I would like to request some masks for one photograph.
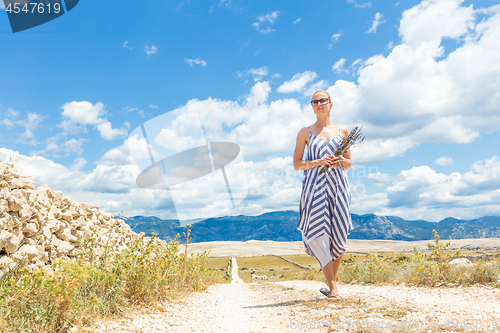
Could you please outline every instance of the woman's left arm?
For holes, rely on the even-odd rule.
[[[340,156],[341,165],[347,170],[348,169],[351,167],[351,155],[350,148],[346,150],[342,156]],[[347,137],[349,134],[348,129],[343,127],[342,126],[341,131],[343,137]]]
[[[341,164],[346,170],[350,168],[351,166],[351,158],[350,149],[349,149],[344,152],[344,153],[341,157]]]

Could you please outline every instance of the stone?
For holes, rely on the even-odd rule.
[[[3,230],[0,233],[0,251],[5,249],[5,251],[9,254],[11,254],[15,252],[19,248],[20,242],[19,238],[17,237],[13,234],[7,231]]]
[[[29,245],[25,244],[20,247],[16,253],[17,255],[26,256],[28,260],[32,260],[40,256],[42,251],[36,246],[34,245]]]
[[[12,211],[17,212],[23,208],[23,205],[27,205],[28,203],[26,199],[22,193],[18,190],[15,190],[10,193],[10,197],[8,198],[9,206],[9,210]]]
[[[8,182],[10,190],[11,189],[20,189],[24,187],[24,186],[23,182],[19,179],[18,178],[14,178]]]
[[[46,222],[46,225],[49,229],[51,233],[58,233],[60,230],[62,233],[62,226],[61,222],[55,219],[53,219]]]
[[[474,266],[474,264],[469,260],[465,258],[458,258],[450,261],[449,264],[450,266],[459,267],[467,267]]]
[[[22,205],[20,210],[19,211],[20,222],[25,222],[31,219],[32,213],[31,207],[28,203]]]
[[[25,189],[29,189],[33,190],[34,188],[34,178],[30,176],[20,176],[19,180],[20,180],[22,184],[22,188]]]
[[[70,252],[70,251],[75,247],[68,242],[68,241],[61,240],[59,241],[59,245],[56,250],[60,254],[66,254]],[[58,238],[53,238],[56,239]]]
[[[6,256],[0,256],[0,270],[2,271],[6,270],[11,269],[15,266],[15,262],[10,257]],[[0,276],[1,278],[1,273]]]
[[[34,223],[28,223],[23,229],[22,227],[22,232],[26,235],[24,236],[30,237],[38,233],[38,228],[36,224]]]
[[[64,240],[71,242],[77,242],[77,238],[71,234],[71,230],[67,228],[65,229],[64,229],[60,236],[61,239]]]
[[[62,212],[60,215],[61,218],[66,221],[69,222],[72,220],[72,214],[68,211],[64,211],[66,212]]]
[[[0,199],[0,212],[7,212],[9,209],[9,205],[8,201],[4,199]]]
[[[47,240],[51,240],[53,236],[51,231],[49,227],[48,226],[44,226],[42,229],[42,233],[45,237]]]
[[[114,218],[113,214],[100,210],[100,206],[74,202],[60,191],[54,191],[45,184],[35,189],[33,177],[21,175],[17,169],[0,164],[0,199],[0,251],[8,254],[0,257],[0,267],[4,264],[13,264],[17,261],[27,260],[28,268],[32,271],[58,259],[68,260],[82,253],[78,238],[88,239],[95,233],[93,248],[94,255],[102,256],[107,245],[109,251],[121,251],[137,239],[147,243],[149,237],[145,238],[145,233],[137,234],[122,220]]]
[[[53,214],[52,215],[54,219],[59,219],[61,214],[60,209],[56,207],[56,205],[52,204],[49,211],[49,214]],[[49,216],[50,218],[50,215]]]

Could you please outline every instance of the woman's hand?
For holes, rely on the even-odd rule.
[[[335,157],[332,155],[328,155],[324,157],[319,160],[321,165],[326,165],[331,166],[332,164],[332,157]]]
[[[331,167],[338,167],[342,166],[342,163],[344,159],[342,156],[327,155],[321,159],[320,160],[322,164],[323,165],[327,165]]]
[[[332,157],[332,162],[331,166],[334,167],[340,167],[342,166],[342,162],[344,158],[341,156],[337,156],[331,155]]]
[[[343,158],[332,155],[328,155],[320,159],[322,165],[327,165],[333,167],[338,167],[342,165],[341,162]]]

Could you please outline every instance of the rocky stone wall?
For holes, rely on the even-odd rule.
[[[21,175],[16,168],[0,163],[0,269],[3,270],[13,266],[20,260],[27,259],[30,269],[42,267],[58,258],[68,259],[76,257],[80,252],[79,238],[87,239],[95,232],[96,247],[93,252],[99,256],[103,254],[106,247],[111,251],[120,251],[137,239],[145,237],[143,233],[137,235],[122,219],[114,219],[113,215],[99,209],[98,205],[73,202],[60,191],[54,191],[45,184],[34,189],[34,179],[29,176]]]

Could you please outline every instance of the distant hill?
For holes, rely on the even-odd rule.
[[[349,237],[350,239],[389,240],[399,240],[408,241],[433,239],[432,230],[436,229],[442,239],[486,238],[500,237],[500,216],[488,216],[472,220],[462,220],[451,218],[447,218],[439,222],[430,222],[422,220],[416,220],[412,221],[392,216],[379,216],[372,214],[359,215],[352,214],[353,229]],[[301,241],[301,234],[296,228],[298,220],[298,212],[292,211],[279,211],[262,214],[258,216],[247,216],[241,215],[207,219],[197,223],[192,224],[191,232],[192,242],[227,241],[265,240],[284,241]],[[179,220],[162,220],[156,217],[134,216],[136,217],[120,217],[136,232],[145,232],[147,236],[154,232],[162,239],[171,240],[179,233],[182,239],[182,233],[186,228],[180,226]],[[181,243],[185,242],[180,238]]]

